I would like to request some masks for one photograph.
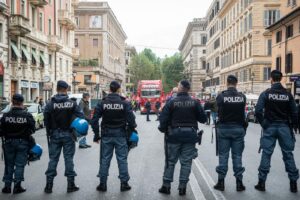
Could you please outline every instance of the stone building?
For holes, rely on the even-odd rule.
[[[197,96],[201,96],[202,92],[202,82],[205,81],[206,75],[206,61],[205,57],[206,53],[206,46],[207,36],[206,32],[207,20],[204,18],[197,18],[188,24],[188,25],[183,38],[179,47],[179,49],[183,57],[184,65],[184,69],[185,67],[184,73],[187,79],[189,79],[192,85],[191,91],[192,95]]]
[[[129,68],[132,57],[136,55],[137,53],[137,52],[134,46],[132,46],[126,45],[125,52],[125,58],[126,74],[125,82],[126,88],[126,93],[132,93],[134,89],[133,87],[134,85],[131,81],[132,74],[131,73]]]
[[[125,41],[127,37],[116,17],[107,2],[79,2],[78,6],[75,10],[77,28],[75,32],[75,47],[79,48],[80,54],[77,64],[73,67],[76,74],[76,79],[74,83],[78,82],[79,84],[77,88],[79,92],[87,91],[91,93],[93,98],[98,94],[108,91],[108,86],[110,81],[115,79],[122,84],[122,88],[125,92]]]

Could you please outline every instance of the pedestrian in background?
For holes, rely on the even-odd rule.
[[[151,104],[148,98],[147,101],[145,105],[146,113],[146,121],[151,121],[149,116],[151,111]]]
[[[290,180],[290,191],[294,193],[298,192],[297,185],[297,181],[299,178],[299,171],[296,166],[293,153],[295,146],[295,137],[294,133],[298,126],[298,115],[296,105],[292,94],[283,87],[281,83],[282,77],[282,73],[276,69],[271,72],[271,82],[272,86],[261,94],[256,105],[255,114],[259,123],[263,129],[263,134],[260,142],[260,146],[263,151],[262,153],[260,165],[258,170],[259,172],[258,177],[259,181],[255,188],[260,191],[265,191],[265,183],[271,167],[271,159],[277,140],[278,140],[282,153],[286,171]]]
[[[224,191],[225,189],[225,178],[227,174],[228,169],[228,165],[229,153],[231,149],[234,175],[236,178],[236,191],[244,191],[245,187],[243,184],[243,174],[245,170],[242,164],[242,159],[244,148],[244,138],[246,134],[247,124],[245,117],[245,111],[246,99],[245,95],[237,91],[236,89],[238,81],[236,77],[230,74],[227,78],[227,89],[217,96],[217,100],[219,121],[216,128],[217,136],[217,153],[219,156],[219,164],[216,169],[216,171],[218,174],[218,183],[213,187],[217,190]]]
[[[131,189],[131,187],[128,183],[129,179],[130,179],[128,171],[128,162],[127,164],[128,149],[126,131],[126,125],[131,130],[135,129],[136,127],[135,117],[132,110],[130,103],[118,94],[120,91],[120,84],[116,81],[112,81],[110,84],[110,91],[111,93],[100,102],[95,109],[95,112],[91,122],[94,134],[94,142],[98,143],[101,139],[100,152],[100,167],[98,176],[100,179],[100,183],[96,188],[98,191],[105,192],[107,191],[107,178],[109,174],[110,163],[113,155],[114,149],[116,155],[119,171],[119,176],[121,183],[120,191],[127,191]],[[99,118],[102,118],[101,127],[101,135],[100,137],[99,122]]]
[[[217,116],[218,108],[216,99],[215,94],[213,94],[211,100],[210,99],[211,110],[211,114],[213,121],[213,125],[216,125],[217,120]]]
[[[23,193],[27,190],[21,186],[21,182],[24,181],[24,172],[27,162],[30,145],[30,139],[31,135],[35,132],[35,121],[32,115],[25,110],[23,104],[24,100],[23,96],[19,94],[14,94],[12,100],[12,108],[8,113],[4,113],[1,119],[0,132],[0,136],[2,137],[4,156],[5,167],[3,179],[5,186],[2,190],[2,192],[7,194],[11,193],[11,185],[14,181],[14,185],[13,194]]]
[[[297,131],[296,133],[300,133],[300,100],[298,99],[295,100],[298,114],[298,118]]]
[[[48,168],[46,172],[46,186],[44,190],[45,193],[52,193],[53,183],[54,179],[57,174],[57,167],[60,156],[62,149],[65,162],[65,175],[68,181],[67,192],[74,192],[79,190],[79,187],[75,183],[75,177],[77,175],[74,169],[74,164],[73,160],[75,152],[75,139],[71,131],[71,123],[76,117],[84,119],[85,118],[80,108],[75,101],[69,99],[67,94],[69,86],[65,81],[61,80],[57,82],[57,93],[46,106],[44,112],[44,121],[47,135],[49,152],[49,159]]]
[[[206,100],[206,101],[204,105],[204,109],[207,117],[207,125],[210,125],[211,117],[211,106],[210,99]]]
[[[157,117],[156,121],[160,120],[159,119],[161,105],[160,101],[156,101],[155,106],[156,112],[155,110]]]
[[[186,195],[186,189],[190,174],[192,165],[192,160],[196,158],[198,154],[195,145],[198,141],[198,122],[202,123],[206,123],[206,116],[200,104],[196,99],[192,99],[188,93],[191,87],[189,81],[183,79],[178,85],[178,92],[177,96],[167,102],[163,109],[160,118],[160,124],[158,129],[165,134],[165,152],[166,160],[163,177],[163,182],[162,186],[159,190],[160,193],[166,194],[170,194],[171,184],[173,181],[175,166],[178,160],[180,160],[181,165],[178,190],[179,190],[179,195]]]
[[[81,109],[85,117],[85,121],[86,119],[90,124],[91,118],[90,102],[89,101],[90,97],[89,93],[83,93],[82,99],[80,101],[79,106]],[[91,146],[92,145],[88,145],[86,140],[86,136],[85,136],[81,138],[80,137],[79,144],[79,148],[85,149],[86,148],[90,148]]]

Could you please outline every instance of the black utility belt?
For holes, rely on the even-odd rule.
[[[23,141],[28,141],[28,139],[22,138],[7,138],[3,137],[5,138],[5,142],[16,141],[16,140]]]

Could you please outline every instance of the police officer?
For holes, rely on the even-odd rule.
[[[205,123],[207,118],[201,106],[197,100],[192,99],[188,93],[190,89],[190,83],[186,80],[182,80],[178,85],[178,92],[177,96],[168,101],[168,102],[163,109],[160,118],[160,124],[158,129],[165,134],[165,148],[166,160],[163,178],[163,184],[159,191],[161,193],[170,194],[171,184],[173,181],[173,177],[175,166],[179,158],[181,166],[178,191],[179,189],[179,195],[186,195],[186,188],[191,170],[192,160],[197,157],[197,150],[194,144],[198,142],[198,136],[197,132],[198,126],[198,121],[201,123]]]
[[[32,115],[25,110],[23,104],[24,100],[23,96],[19,94],[14,94],[12,100],[12,106],[11,110],[7,113],[5,113],[1,119],[1,134],[4,138],[4,142],[3,146],[5,163],[5,170],[3,180],[5,182],[5,186],[2,191],[4,193],[11,193],[11,185],[14,180],[15,183],[13,191],[14,194],[21,193],[25,192],[27,190],[21,186],[21,182],[24,181],[24,170],[27,163],[28,154],[30,147],[29,141],[31,136],[35,131],[35,121]]]
[[[151,104],[149,100],[150,99],[148,99],[145,105],[146,111],[146,121],[151,121],[149,116],[151,111]]]
[[[236,88],[238,81],[236,77],[230,74],[227,78],[227,89],[217,96],[217,100],[216,98],[218,109],[219,121],[217,125],[217,149],[219,156],[219,164],[216,168],[216,172],[218,173],[218,183],[213,187],[217,190],[224,191],[225,187],[224,180],[226,176],[228,169],[228,161],[230,149],[232,153],[233,167],[234,175],[236,178],[236,191],[244,191],[245,187],[242,181],[243,177],[243,173],[245,169],[242,165],[242,156],[244,148],[244,139],[246,132],[247,124],[245,120],[245,113],[246,97],[242,93],[238,92]]]
[[[285,164],[285,168],[288,174],[290,181],[290,188],[291,192],[296,193],[297,191],[297,181],[299,177],[299,172],[295,163],[293,153],[295,145],[295,137],[293,131],[297,129],[297,111],[295,102],[293,96],[281,85],[282,73],[277,70],[271,71],[271,80],[272,86],[260,95],[255,111],[256,116],[263,129],[263,135],[261,139],[261,149],[263,150],[260,165],[258,170],[259,172],[258,177],[259,181],[255,188],[260,191],[265,191],[265,184],[270,168],[271,157],[275,147],[277,138],[283,155],[283,160]]]
[[[110,163],[115,149],[116,156],[118,163],[119,172],[119,176],[121,183],[121,191],[127,191],[131,189],[130,184],[129,186],[128,182],[130,178],[128,172],[128,166],[127,161],[128,149],[126,133],[126,125],[130,129],[136,128],[135,116],[134,115],[129,102],[128,102],[122,97],[118,94],[120,91],[120,84],[116,81],[112,81],[110,84],[110,91],[111,93],[100,102],[95,109],[95,112],[91,122],[94,134],[94,142],[99,143],[101,138],[100,154],[100,167],[98,176],[100,179],[100,184],[95,188],[99,191],[103,192],[107,191],[107,179],[109,171]],[[102,116],[101,129],[101,137],[99,131],[99,120]]]
[[[56,168],[58,163],[62,148],[65,162],[65,176],[67,177],[68,183],[67,192],[71,192],[78,191],[79,187],[75,185],[74,179],[77,174],[74,170],[74,166],[73,159],[75,152],[75,139],[70,128],[73,119],[77,117],[84,119],[84,116],[76,102],[69,99],[67,93],[69,86],[66,82],[60,80],[57,84],[57,93],[45,107],[44,116],[44,122],[46,127],[49,151],[49,161],[48,168],[46,172],[47,181],[45,189],[44,188],[45,193],[52,193],[53,183],[54,179],[57,174]]]

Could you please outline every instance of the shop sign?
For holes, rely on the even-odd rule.
[[[34,89],[38,89],[39,88],[39,84],[36,82],[31,82],[31,88]]]
[[[29,88],[29,83],[30,82],[26,81],[21,80],[20,84],[21,88]]]

